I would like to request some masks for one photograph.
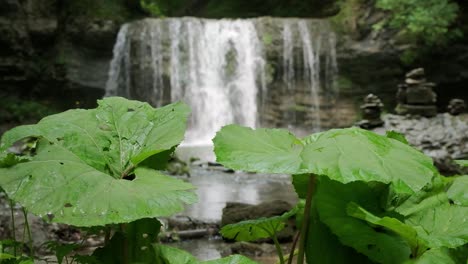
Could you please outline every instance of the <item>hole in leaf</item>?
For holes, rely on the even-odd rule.
[[[374,231],[379,232],[380,233],[385,232],[384,228],[379,226],[375,226],[377,227],[373,227]]]
[[[72,204],[70,203],[65,203],[64,206],[65,207],[70,208],[68,207],[72,207]]]
[[[135,111],[135,109],[129,108],[128,107],[127,112],[131,112]]]
[[[61,164],[59,165],[64,165],[64,163],[62,162],[58,162]]]
[[[102,151],[109,151],[110,150],[109,147],[104,147],[103,146]]]
[[[135,175],[133,174],[129,174],[131,175],[125,175],[122,179],[131,181],[135,179]]]
[[[52,213],[48,213],[46,214],[49,221],[52,221],[54,219],[55,215]]]
[[[368,250],[371,250],[375,248],[375,245],[371,244],[368,244],[367,247]]]
[[[449,199],[449,204],[453,205],[454,203],[455,202],[451,199]]]

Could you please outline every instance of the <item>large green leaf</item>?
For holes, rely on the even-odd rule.
[[[459,176],[454,178],[452,184],[448,190],[447,191],[448,198],[450,198],[455,204],[460,205],[467,206],[468,208],[468,175],[464,175],[466,176]]]
[[[391,231],[381,228],[374,228],[367,223],[348,214],[347,209],[349,203],[353,202],[360,205],[368,211],[376,215],[380,215],[386,212],[380,208],[380,198],[384,196],[387,190],[387,186],[377,183],[372,183],[356,182],[345,184],[331,180],[326,177],[320,177],[317,188],[316,194],[314,199],[316,204],[320,220],[325,223],[344,245],[354,248],[357,251],[367,256],[372,260],[381,263],[401,263],[410,259],[411,251],[411,247],[403,238]]]
[[[436,170],[432,163],[432,159],[426,156],[417,150],[399,141],[382,136],[366,130],[355,128],[332,130],[322,133],[313,141],[305,146],[301,157],[307,163],[303,165],[309,172],[321,175],[325,175],[335,180],[345,183],[356,181],[376,181],[386,183],[392,183],[397,191],[409,193],[420,189],[430,182]]]
[[[214,144],[214,150],[216,154],[218,162],[230,168],[255,172],[300,174],[301,162],[300,154],[303,149],[303,145],[299,139],[287,131],[278,129],[261,129],[253,130],[249,128],[233,125],[229,125],[224,127],[218,132],[213,140]]]
[[[413,256],[418,256],[424,252],[429,247],[425,240],[419,237],[417,231],[413,227],[406,224],[395,218],[391,217],[385,216],[381,218],[369,212],[352,201],[347,207],[347,211],[348,215],[364,220],[373,225],[380,226],[392,231],[402,237],[409,245],[411,247]]]
[[[393,184],[398,193],[410,193],[417,191],[430,182],[436,171],[430,158],[407,145],[396,140],[357,128],[337,129],[312,135],[301,140],[287,131],[275,129],[259,129],[255,130],[234,125],[230,125],[221,129],[213,140],[214,142],[217,161],[226,166],[235,169],[258,172],[297,174],[311,173],[328,176],[332,179],[345,183],[356,181],[375,181]]]
[[[409,144],[405,136],[402,134],[398,132],[394,131],[386,131],[386,136],[389,138],[391,138],[399,141],[403,143],[408,145]]]
[[[353,263],[366,264],[373,263],[371,260],[350,247],[343,245],[339,240],[322,221],[320,221],[317,211],[316,202],[313,202],[311,210],[311,215],[309,225],[309,229],[307,233],[306,258],[308,263],[333,264],[344,264]]]
[[[156,252],[156,255],[159,257],[160,261],[156,263],[165,264],[200,264],[200,261],[199,261],[193,256],[189,253],[183,250],[159,244],[154,244],[153,246]]]
[[[285,226],[285,222],[296,213],[297,209],[293,209],[292,211],[287,212],[280,216],[271,217],[267,218],[261,218],[253,220],[248,220],[242,221],[238,223],[226,225],[221,230],[222,236],[230,239],[234,239],[238,241],[253,241],[264,238],[271,238],[281,231]]]
[[[409,198],[394,209],[394,210],[405,217],[404,223],[412,227],[417,233],[418,239],[424,241],[428,248],[439,248],[444,247],[451,248],[455,248],[468,243],[468,223],[465,216],[468,215],[468,207],[463,207],[465,192],[465,176],[461,177],[449,178],[439,176],[434,178],[432,184],[425,187],[419,192],[414,194]],[[454,201],[452,205],[450,201]]]
[[[32,136],[40,138],[35,154],[30,161],[0,169],[0,185],[10,197],[23,205],[30,211],[41,216],[46,216],[54,221],[80,226],[103,225],[113,223],[129,222],[142,218],[171,215],[184,209],[184,204],[196,203],[196,196],[192,191],[192,185],[161,174],[157,171],[137,166],[148,158],[155,159],[159,155],[167,156],[167,152],[180,142],[183,137],[188,110],[186,106],[179,103],[156,109],[145,103],[118,98],[108,98],[99,102],[99,108],[88,110],[72,110],[45,118],[36,125],[20,126],[4,134],[1,144],[3,151],[19,139]]]
[[[466,247],[461,247],[456,249],[452,249],[442,248],[431,249],[425,252],[423,255],[416,259],[407,262],[404,264],[464,264],[468,263],[468,247],[464,246]]]
[[[468,223],[467,219],[468,213],[468,207],[465,207],[446,203],[441,205],[424,210],[410,216],[405,222],[406,223],[413,226],[418,231],[418,235],[428,242],[431,247],[436,248],[440,247],[455,248],[468,243]]]
[[[398,213],[406,217],[407,217],[425,210],[429,208],[437,207],[438,206],[449,202],[446,191],[447,187],[451,182],[445,177],[438,175],[433,178],[432,182],[416,193],[406,197],[396,194],[395,195],[397,201],[390,207],[387,209],[392,210]]]
[[[257,264],[257,262],[251,260],[246,257],[239,255],[232,255],[228,257],[220,259],[205,261],[199,261],[189,253],[185,251],[175,248],[163,245],[157,244],[153,244],[154,247],[162,262],[161,264]]]
[[[18,140],[28,137],[42,137],[53,143],[60,145],[71,151],[89,165],[102,172],[108,173],[115,178],[119,178],[123,172],[151,156],[170,149],[181,142],[184,135],[189,108],[185,104],[176,103],[157,109],[152,108],[149,104],[117,97],[112,97],[98,101],[99,105],[96,109],[85,110],[81,109],[71,110],[44,118],[36,125],[19,126],[7,132],[3,135],[0,147],[1,152],[5,150]]]
[[[244,256],[240,255],[231,255],[231,256],[220,259],[212,260],[203,262],[200,264],[258,264],[258,263]]]
[[[468,160],[455,160],[455,162],[461,166],[466,167],[468,167]]]

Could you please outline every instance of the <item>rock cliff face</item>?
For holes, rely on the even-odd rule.
[[[39,97],[55,97],[63,100],[69,98],[84,105],[88,104],[87,99],[91,102],[102,95],[107,77],[108,63],[112,56],[112,49],[119,26],[115,21],[78,19],[70,16],[60,8],[58,0],[46,0],[42,1],[28,0],[24,1],[14,0],[7,0],[0,8],[0,84],[3,88],[1,93],[19,93],[23,95],[33,95]],[[64,102],[64,107],[74,107],[70,102]]]
[[[95,100],[103,95],[110,61],[112,57],[112,50],[118,30],[125,19],[115,19],[103,17],[83,17],[75,12],[63,8],[64,3],[73,2],[86,3],[94,1],[34,0],[4,0],[0,8],[0,79],[1,93],[20,93],[30,95],[54,96],[60,98],[74,98],[65,106],[70,107],[78,100],[82,106],[91,106]],[[345,113],[338,116],[344,120],[330,123],[330,125],[342,126],[351,124],[357,112],[358,102],[368,93],[376,94],[381,98],[387,109],[391,111],[395,105],[394,96],[397,90],[397,85],[406,71],[417,66],[425,67],[428,77],[438,85],[435,91],[438,95],[438,110],[443,110],[451,98],[457,97],[468,100],[464,89],[468,81],[468,48],[462,41],[446,50],[435,51],[429,58],[418,61],[418,65],[403,66],[399,57],[409,47],[396,30],[374,31],[371,26],[383,18],[386,14],[373,8],[372,0],[348,2],[361,4],[344,6],[339,14],[329,18],[337,35],[336,42],[339,73],[336,82],[342,102],[337,103]],[[273,50],[268,51],[271,57],[278,55],[274,49],[275,36],[281,38],[281,32],[271,31],[272,38],[263,41],[271,41]],[[274,105],[281,98],[280,92],[276,92]],[[267,25],[265,30],[278,30]],[[270,114],[275,115],[277,111],[272,109]],[[279,63],[270,67],[282,67]]]
[[[381,98],[385,105],[386,110],[392,112],[396,105],[395,96],[398,89],[397,87],[406,72],[415,68],[423,67],[426,71],[426,77],[438,85],[434,90],[437,95],[437,105],[439,112],[445,111],[450,99],[457,98],[468,99],[468,94],[462,90],[468,83],[468,52],[467,37],[468,27],[461,27],[465,37],[457,40],[447,47],[435,47],[428,52],[423,53],[411,63],[403,63],[404,53],[412,48],[419,48],[411,43],[403,32],[396,29],[389,28],[375,29],[374,25],[389,15],[374,7],[375,0],[350,0],[344,2],[340,13],[330,19],[338,36],[337,51],[340,74],[338,82],[341,94],[354,95],[361,98],[370,93],[375,94]],[[466,25],[466,15],[462,15],[460,25]],[[466,12],[467,4],[459,2],[463,6],[461,12]]]

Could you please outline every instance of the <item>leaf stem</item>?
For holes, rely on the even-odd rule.
[[[26,228],[27,230],[29,242],[30,251],[31,257],[35,258],[34,257],[34,254],[33,241],[31,232],[28,219],[27,213],[25,208],[23,206],[22,210],[24,215]]]
[[[272,236],[271,236],[274,242],[276,249],[279,258],[280,264],[285,264],[284,259],[283,252],[281,248],[280,244],[277,238],[277,232],[274,232]]]
[[[12,230],[12,234],[14,243],[13,242],[14,255],[16,258],[17,254],[16,236],[15,214],[14,216],[14,204],[13,200],[9,199],[10,206],[10,210],[12,222],[11,221],[12,227],[11,225]]]
[[[296,246],[298,242],[298,240],[300,236],[300,232],[298,231],[295,236],[292,244],[288,260],[288,264],[292,264],[293,258],[295,254],[296,253],[297,255],[297,252],[295,250]]]
[[[104,242],[104,246],[107,246],[110,240],[111,232],[111,228],[110,226],[106,226],[105,229],[105,235]]]
[[[126,168],[128,169],[124,169],[126,170],[122,172],[120,179],[123,179],[136,167],[133,165],[130,166]]]
[[[127,235],[125,232],[125,230],[126,224],[120,224],[120,232],[121,230],[123,237],[122,250],[122,254],[123,262],[121,263],[128,264],[130,263],[128,252],[128,246],[129,248],[128,242]]]
[[[301,231],[299,243],[299,251],[297,259],[297,264],[304,264],[305,246],[307,235],[309,224],[310,214],[312,202],[312,198],[314,193],[316,182],[316,175],[314,174],[310,174],[308,183],[306,201],[303,221],[302,224]]]

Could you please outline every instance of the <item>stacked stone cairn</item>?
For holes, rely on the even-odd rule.
[[[458,115],[465,112],[465,111],[467,107],[465,101],[461,99],[451,99],[448,106],[448,112],[452,115]]]
[[[431,117],[437,115],[436,98],[437,97],[433,89],[437,85],[426,81],[424,69],[422,68],[418,68],[407,73],[405,83],[398,86],[397,100],[398,104],[395,110],[397,114],[404,115]]]
[[[363,119],[355,124],[358,126],[365,129],[370,129],[382,126],[384,123],[381,118],[381,114],[383,106],[384,106],[379,97],[373,94],[368,94],[364,99],[364,104],[360,106]]]

